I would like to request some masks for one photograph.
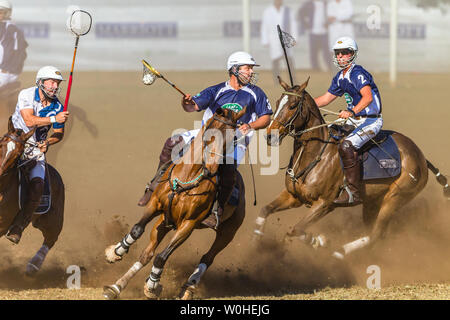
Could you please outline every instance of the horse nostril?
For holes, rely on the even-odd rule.
[[[268,134],[264,136],[267,141],[270,141],[271,139],[271,134]]]

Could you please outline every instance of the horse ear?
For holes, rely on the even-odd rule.
[[[288,84],[282,80],[280,76],[277,76],[280,84],[286,91],[290,88]]]
[[[15,129],[12,122],[12,116],[10,116],[8,122],[8,133],[12,133]]]
[[[35,132],[37,127],[35,125],[29,132],[22,135],[21,138],[25,143]]]
[[[215,113],[222,116],[224,115],[224,108],[223,110],[220,106],[219,109],[218,107]]]
[[[300,87],[299,92],[300,92],[306,89],[307,86],[310,78],[310,77],[309,75],[307,79]]]
[[[233,111],[233,121],[235,122],[243,116],[246,112],[247,106],[244,106],[238,113],[234,113]]]

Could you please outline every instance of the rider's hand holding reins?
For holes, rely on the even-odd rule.
[[[245,135],[252,130],[252,127],[247,123],[243,123],[243,124],[239,126],[239,129],[242,134]]]
[[[39,148],[42,153],[46,153],[48,149],[48,146],[49,144],[47,140],[43,140],[45,141],[41,141],[37,143],[37,147]]]
[[[341,112],[340,110],[339,117],[340,118],[346,119],[353,116],[354,114],[351,112],[347,110],[342,110]]]

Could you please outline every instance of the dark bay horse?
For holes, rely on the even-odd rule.
[[[0,160],[1,164],[0,169],[0,237],[6,234],[14,219],[19,210],[18,199],[19,199],[18,188],[19,184],[18,167],[18,160],[24,150],[26,141],[34,134],[35,128],[24,134],[22,130],[18,130],[13,127],[10,117],[8,124],[8,132],[0,139]],[[47,165],[49,175],[51,184],[52,198],[52,202],[51,207],[46,214],[34,214],[32,218],[32,225],[41,231],[44,237],[44,243],[35,255],[28,263],[26,269],[26,274],[30,276],[34,275],[41,267],[48,252],[55,244],[62,229],[63,223],[65,194],[64,185],[61,177],[57,171],[52,166]]]
[[[135,274],[151,261],[157,247],[164,237],[170,230],[174,229],[175,233],[171,239],[169,245],[155,257],[150,275],[144,286],[144,294],[149,298],[156,298],[160,295],[162,288],[160,280],[164,266],[171,254],[190,236],[194,229],[206,228],[201,223],[209,214],[217,192],[217,175],[220,161],[224,156],[227,144],[232,143],[233,135],[226,134],[235,130],[237,120],[244,115],[246,108],[238,112],[219,108],[213,116],[202,128],[181,159],[170,166],[162,177],[150,200],[146,206],[143,217],[119,243],[108,247],[105,251],[107,261],[111,263],[122,259],[123,255],[128,252],[129,247],[143,234],[145,227],[153,218],[159,217],[151,230],[150,242],[141,254],[139,260],[113,285],[104,287],[104,297],[108,299],[116,299]],[[239,190],[239,202],[234,212],[224,214],[223,220],[216,230],[216,237],[208,252],[202,256],[199,264],[182,288],[180,295],[181,299],[191,299],[202,276],[206,270],[213,262],[216,255],[220,252],[231,242],[242,223],[245,215],[245,192],[244,185],[241,175],[237,172],[237,183]]]
[[[267,129],[267,144],[272,145],[279,145],[285,136],[293,136],[294,146],[290,166],[291,171],[287,172],[285,182],[286,187],[276,199],[262,208],[256,221],[255,238],[259,239],[263,234],[265,222],[269,215],[276,212],[304,205],[312,209],[286,236],[296,237],[316,248],[327,245],[324,235],[314,236],[306,232],[307,228],[336,208],[333,203],[343,183],[343,173],[338,152],[338,141],[331,136],[328,128],[314,100],[305,90],[309,79],[300,86],[289,87],[285,82],[279,79],[281,85],[285,91],[277,102],[277,110],[271,124]],[[363,194],[363,220],[367,230],[367,235],[334,251],[333,256],[342,259],[346,254],[372,244],[385,235],[388,223],[397,210],[413,199],[426,185],[428,178],[428,168],[436,175],[438,181],[444,188],[444,195],[450,198],[450,189],[444,176],[426,159],[421,151],[412,140],[395,131],[392,136],[398,147],[401,158],[401,175],[391,178],[364,181],[365,187]],[[282,99],[284,104],[280,105]]]

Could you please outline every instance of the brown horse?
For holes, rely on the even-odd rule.
[[[161,292],[160,278],[165,264],[169,257],[191,234],[194,229],[206,228],[201,223],[209,214],[217,192],[217,176],[220,159],[224,157],[226,146],[234,136],[226,133],[235,131],[237,120],[245,114],[246,107],[237,113],[231,110],[219,108],[210,120],[204,125],[179,162],[172,164],[161,178],[160,182],[146,207],[142,218],[118,244],[108,247],[105,251],[107,261],[112,263],[121,259],[131,245],[143,234],[145,226],[154,218],[159,217],[151,231],[149,246],[142,252],[138,261],[113,285],[104,287],[104,297],[108,299],[118,298],[121,292],[136,273],[151,261],[157,247],[164,237],[171,229],[175,229],[175,233],[167,247],[155,257],[151,273],[144,286],[144,293],[149,298],[157,298]],[[239,189],[239,201],[235,211],[228,213],[224,213],[223,222],[217,227],[215,240],[207,253],[203,255],[198,266],[183,286],[180,295],[183,299],[190,299],[206,269],[212,264],[216,255],[224,249],[232,240],[243,221],[245,214],[245,192],[244,185],[241,175],[237,173],[237,185]],[[211,138],[207,138],[211,132],[217,132]]]
[[[19,210],[19,196],[18,192],[19,180],[19,170],[18,159],[24,150],[26,141],[34,134],[35,128],[27,133],[14,128],[10,118],[8,124],[8,132],[0,139],[0,160],[1,164],[0,169],[0,237],[6,234],[14,219]],[[63,182],[58,172],[52,166],[48,165],[47,166],[51,184],[52,197],[52,202],[51,207],[46,214],[34,214],[32,218],[32,225],[41,231],[44,237],[44,243],[35,255],[28,263],[26,269],[26,274],[30,276],[34,275],[41,267],[48,252],[53,246],[57,240],[62,229],[63,223],[65,191]]]
[[[311,208],[310,212],[299,221],[287,237],[296,237],[316,248],[327,245],[324,235],[315,236],[306,233],[306,229],[330,212],[335,209],[333,201],[338,194],[343,183],[343,174],[338,153],[338,141],[331,137],[329,130],[314,100],[306,91],[309,78],[304,84],[290,88],[285,82],[279,79],[281,85],[285,91],[277,102],[278,109],[282,98],[288,101],[276,113],[272,122],[267,129],[267,144],[272,145],[280,145],[284,137],[288,135],[294,137],[294,147],[289,170],[286,176],[285,183],[286,187],[277,198],[263,208],[256,220],[255,239],[262,237],[266,220],[272,213],[304,205]],[[395,131],[392,136],[398,147],[401,158],[401,173],[398,177],[365,181],[365,190],[363,197],[363,220],[367,230],[367,236],[345,245],[332,254],[337,258],[341,258],[353,251],[374,243],[385,235],[388,223],[397,210],[413,199],[426,185],[428,178],[428,168],[436,174],[439,183],[444,186],[444,194],[450,198],[450,191],[446,179],[424,156],[421,151],[412,140]]]

